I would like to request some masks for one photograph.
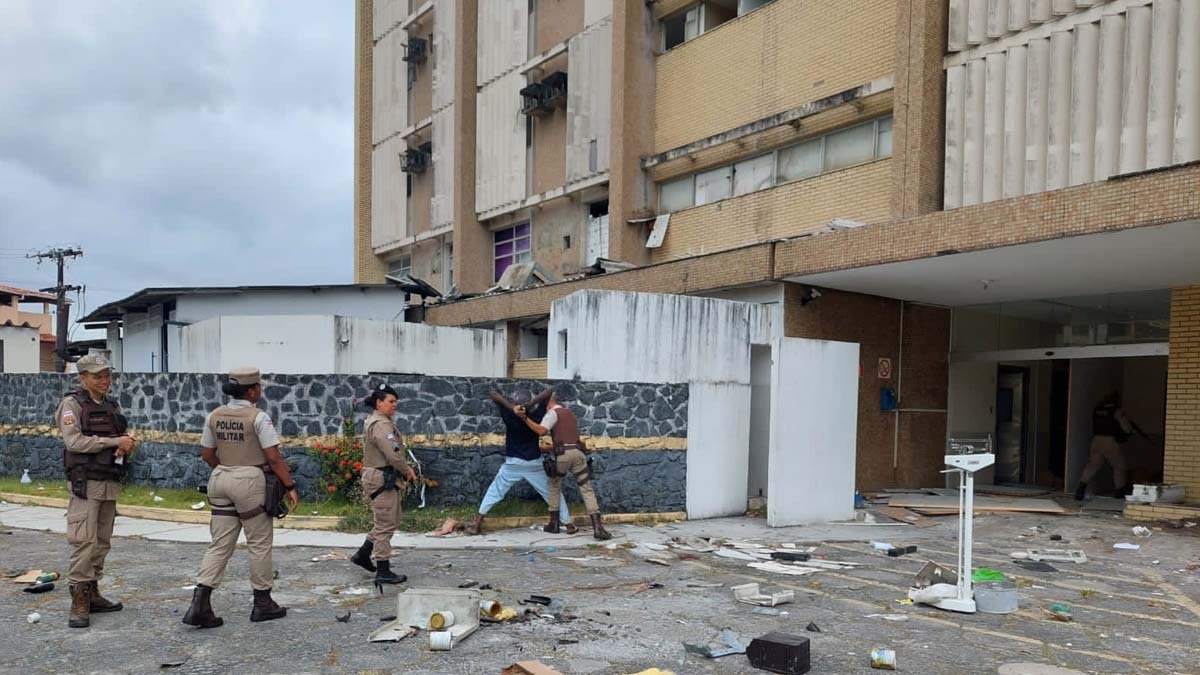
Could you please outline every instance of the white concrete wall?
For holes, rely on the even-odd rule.
[[[175,318],[179,321],[193,323],[217,316],[236,315],[334,315],[385,320],[395,320],[402,317],[404,306],[404,294],[391,285],[365,289],[351,287],[310,290],[306,288],[255,291],[243,293],[222,293],[179,296],[176,300]]]
[[[334,372],[349,373],[387,372],[470,377],[506,377],[506,343],[503,331],[434,326],[425,324],[376,321],[357,318],[335,317],[336,343]]]
[[[772,388],[771,440],[768,483],[767,523],[774,527],[853,519],[854,504],[859,368],[859,345],[851,343],[792,338],[781,338],[774,345]]]
[[[689,385],[687,470],[687,512],[690,520],[743,514],[746,510],[749,457],[750,415],[750,385],[728,382],[694,382]]]
[[[697,297],[709,297],[753,304],[761,306],[757,311],[751,311],[751,343],[755,345],[770,346],[774,338],[783,337],[783,328],[784,284],[766,284],[768,285],[740,287],[700,293]]]
[[[161,362],[161,308],[157,314],[149,313],[130,313],[125,315],[123,325],[121,370],[125,372],[159,372]]]
[[[221,347],[219,372],[227,372],[233,368],[248,366],[256,367],[266,373],[335,373],[335,345],[334,316],[225,316],[220,319],[220,331]]]
[[[769,473],[770,423],[772,408],[771,390],[772,374],[772,347],[767,345],[753,345],[751,357],[751,389],[749,438],[750,442],[747,493],[750,497],[769,496],[768,477]]]
[[[178,356],[171,359],[170,367],[172,372],[185,372],[214,373],[221,372],[221,317],[214,317],[184,327],[180,332],[180,345]]]
[[[949,53],[944,62],[947,73],[944,203],[951,208],[1103,180],[1115,175],[1200,160],[1200,2],[1193,0],[1127,0],[1059,1],[949,0]]]
[[[526,85],[526,77],[514,70],[480,89],[477,98],[477,121],[475,209],[480,212],[518,202],[526,197],[526,118],[521,113],[520,89]]]
[[[589,26],[569,40],[568,57],[567,143],[566,152],[566,183],[573,183],[607,171],[609,167],[609,159],[612,75],[612,21],[606,20]]]
[[[40,353],[39,330],[35,328],[12,326],[0,326],[0,341],[3,345],[3,354],[2,373],[35,373],[40,371]]]

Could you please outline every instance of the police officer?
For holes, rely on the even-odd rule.
[[[211,606],[211,593],[219,585],[228,562],[235,550],[240,532],[244,530],[250,558],[250,575],[254,598],[250,621],[259,622],[285,617],[287,609],[276,604],[271,597],[274,570],[272,561],[273,523],[264,506],[268,470],[283,484],[290,507],[295,510],[298,497],[289,469],[280,452],[280,440],[268,415],[256,407],[262,396],[260,373],[256,368],[239,368],[231,371],[221,387],[233,400],[211,412],[206,419],[201,441],[201,458],[213,469],[207,490],[212,512],[210,523],[211,542],[202,561],[191,605],[182,620],[184,624],[205,628],[220,626],[224,621],[215,615]]]
[[[405,443],[393,421],[398,396],[395,390],[385,384],[381,384],[365,398],[365,406],[372,411],[364,424],[363,463],[361,478],[363,494],[372,511],[373,527],[366,539],[351,559],[355,564],[376,573],[375,584],[399,584],[407,580],[406,575],[393,573],[390,568],[391,538],[397,529],[402,513],[402,494],[397,479],[416,480],[415,472],[407,463]]]
[[[112,370],[104,356],[87,354],[76,363],[81,387],[67,394],[58,405],[55,416],[64,445],[64,463],[72,494],[66,516],[68,541],[73,547],[67,578],[72,602],[68,624],[72,628],[89,627],[91,613],[115,612],[123,609],[122,603],[109,601],[99,594],[98,585],[110,547],[120,483],[125,471],[125,461],[137,444],[125,431],[125,420],[116,401],[107,396],[112,384]]]
[[[516,412],[534,432],[540,435],[552,435],[553,446],[550,450],[554,459],[555,475],[550,476],[549,524],[543,528],[545,532],[556,534],[560,532],[560,520],[559,507],[562,497],[561,490],[562,478],[568,474],[573,475],[582,496],[593,527],[593,537],[598,540],[607,540],[613,537],[603,526],[602,519],[592,483],[592,473],[579,432],[578,420],[572,411],[560,404],[556,394],[551,393],[546,411],[540,424],[529,419],[526,409],[518,407]]]
[[[1082,501],[1086,496],[1088,484],[1103,466],[1106,461],[1112,466],[1112,475],[1114,488],[1112,496],[1119,498],[1124,497],[1127,468],[1122,446],[1135,430],[1145,438],[1150,439],[1143,430],[1125,414],[1121,407],[1120,391],[1114,391],[1104,398],[1093,410],[1093,436],[1090,447],[1089,461],[1083,470],[1075,495],[1076,501]]]

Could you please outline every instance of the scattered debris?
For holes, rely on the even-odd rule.
[[[1056,572],[1059,570],[1048,563],[1033,561],[1021,560],[1017,560],[1013,563],[1027,571],[1044,572]]]
[[[455,518],[451,517],[446,519],[440,527],[433,531],[426,533],[426,536],[433,537],[445,537],[454,534],[458,524],[458,522]]]
[[[896,655],[894,650],[883,648],[873,648],[870,653],[871,661],[871,668],[881,670],[897,670],[896,659]]]
[[[730,628],[723,628],[718,639],[722,642],[721,646],[715,647],[710,644],[699,644],[683,643],[685,651],[712,659],[720,658],[726,656],[746,653],[747,649],[740,641],[736,634]]]
[[[1063,514],[1069,513],[1066,509],[1050,499],[987,497],[976,496],[974,500],[973,512],[977,513],[1000,512],[1017,512]],[[889,501],[889,506],[906,508],[920,515],[954,515],[959,513],[959,499],[957,495],[917,495],[906,494],[893,496]]]
[[[448,630],[442,631],[433,630],[430,634],[430,649],[448,650],[477,630],[479,626],[479,609],[482,598],[479,591],[474,589],[424,589],[410,588],[397,595],[397,618],[371,633],[368,639],[373,642],[401,640],[415,634],[416,630],[432,630],[431,620],[437,613],[452,614],[455,620],[447,625]]]
[[[1147,538],[1152,536],[1152,532],[1149,528],[1142,526],[1136,526],[1131,529],[1133,533],[1136,537]]]
[[[38,582],[30,585],[23,589],[24,592],[34,594],[42,593],[51,591],[55,588],[55,584],[52,582]]]
[[[345,623],[349,622],[351,615],[351,611],[347,611],[344,615],[334,615],[337,622]]]
[[[397,617],[394,615],[388,615],[379,618],[379,621],[383,622],[387,622],[396,620]]]
[[[787,575],[802,576],[813,574],[819,571],[818,569],[793,566],[772,561],[752,562],[746,566],[764,571]]]
[[[206,503],[202,500],[191,505],[190,508],[193,510],[202,510],[205,506]]]
[[[40,622],[42,616],[37,612],[32,612],[27,615],[27,619],[28,623],[33,624]]]
[[[990,568],[982,567],[974,570],[972,577],[973,583],[979,583],[993,581],[1006,581],[1006,576],[1001,572]]]
[[[331,551],[325,554],[311,558],[311,562],[316,562],[334,560],[349,561],[350,556],[340,551]]]
[[[351,588],[341,591],[336,594],[341,595],[348,595],[355,596],[368,595],[370,594],[370,590],[364,587],[357,587],[355,588]]]
[[[746,651],[750,665],[758,669],[788,675],[801,675],[810,671],[810,646],[809,639],[780,632],[772,632],[751,641]]]
[[[501,675],[563,675],[560,671],[554,669],[538,661],[523,661],[514,663],[502,669]]]
[[[974,597],[977,611],[990,614],[1009,614],[1018,610],[1019,606],[1019,597],[1016,584],[1006,581],[986,581],[976,585],[974,589]]]
[[[472,580],[468,580],[468,581],[458,585],[458,588],[462,589],[473,588],[478,586],[478,582]]]
[[[877,618],[893,622],[899,622],[908,621],[909,617],[904,614],[882,614],[878,613],[874,614],[865,615],[865,618]]]
[[[806,627],[805,630],[809,632],[814,632],[818,633],[822,632],[821,628],[814,622],[810,622]]]
[[[1081,550],[1051,549],[1027,549],[1023,551],[1014,551],[1009,556],[1015,560],[1029,560],[1037,562],[1070,562],[1082,564],[1087,562],[1086,554]]]
[[[1060,603],[1054,603],[1048,608],[1042,608],[1052,619],[1063,622],[1071,622],[1073,619],[1072,610],[1068,605]]]
[[[917,603],[933,605],[937,604],[942,600],[956,597],[958,592],[957,584],[941,583],[936,583],[928,586],[919,588],[915,587],[910,589],[908,594],[910,599]]]
[[[37,577],[44,573],[42,569],[34,569],[11,579],[12,583],[25,584],[36,583]]]
[[[157,503],[157,502],[161,502],[165,501],[165,499],[158,495],[152,495],[152,500]]]
[[[36,579],[37,582],[40,583],[55,581],[59,580],[60,576],[57,572],[49,572],[39,575]]]
[[[520,604],[536,604],[545,606],[549,606],[553,599],[547,596],[535,595],[531,595],[526,600],[522,600]]]
[[[709,582],[690,580],[685,583],[685,586],[693,588],[715,588],[724,586],[724,584],[719,582]]]
[[[1140,550],[1141,546],[1140,544],[1136,544],[1125,542],[1121,542],[1113,545],[1113,548],[1117,550]]]
[[[1124,498],[1127,502],[1140,503],[1180,503],[1184,502],[1185,492],[1183,486],[1174,484],[1134,484],[1132,493]]]
[[[915,587],[920,588],[931,586],[935,584],[944,584],[955,585],[959,582],[957,572],[941,566],[934,562],[930,561],[918,572],[915,578]]]
[[[737,550],[723,549],[715,550],[715,554],[720,557],[745,561],[757,561],[761,559],[754,556]]]
[[[870,543],[873,549],[879,551],[890,551],[894,549],[894,545],[886,542],[872,541]]]
[[[898,547],[894,547],[886,551],[889,557],[898,557],[917,552],[917,545],[907,545],[909,546]]]
[[[790,590],[774,592],[768,595],[760,592],[760,587],[758,583],[748,583],[731,587],[736,600],[741,603],[768,607],[772,607],[794,601],[794,592]]]
[[[771,616],[788,616],[789,612],[768,607],[755,607],[750,613]]]
[[[908,523],[920,528],[932,527],[938,525],[939,521],[922,516],[907,509],[893,506],[877,507],[876,512],[880,515],[902,522]]]
[[[807,553],[789,550],[790,551],[772,551],[770,555],[772,560],[793,561],[807,561],[811,558],[809,553]]]
[[[1051,535],[1050,536],[1050,540],[1053,541],[1062,541],[1062,535],[1058,534],[1053,534]]]

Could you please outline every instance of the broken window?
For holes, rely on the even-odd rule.
[[[692,207],[694,203],[694,177],[689,175],[681,178],[666,182],[660,185],[659,196],[659,213],[669,213]]]
[[[412,268],[412,261],[411,256],[406,255],[391,261],[388,265],[388,275],[398,277],[411,274]]]
[[[825,140],[825,154],[824,171],[830,171],[865,162],[873,158],[876,144],[876,132],[874,123],[861,125],[833,133],[827,136]]]
[[[525,223],[494,232],[494,281],[498,281],[505,271],[510,265],[531,260],[531,232],[529,223]]]
[[[663,38],[663,50],[667,51],[687,41],[699,36],[702,32],[704,8],[702,4],[697,4],[672,16],[664,18],[661,22],[661,27]]]
[[[773,183],[775,159],[774,153],[771,153],[736,163],[733,170],[733,195],[740,195],[770,187]]]
[[[790,147],[781,149],[778,153],[778,171],[779,181],[783,182],[815,176],[821,172],[822,160],[822,139],[818,138]]]
[[[739,17],[775,1],[773,0],[738,0],[737,13]]]
[[[714,202],[731,196],[732,188],[732,166],[726,166],[697,174],[695,178],[695,202],[697,206]]]

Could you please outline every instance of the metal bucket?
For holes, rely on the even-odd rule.
[[[974,596],[976,608],[979,612],[994,614],[1007,614],[1017,611],[1019,603],[1017,588],[1013,583],[1006,581],[994,581],[977,584],[974,589]]]

